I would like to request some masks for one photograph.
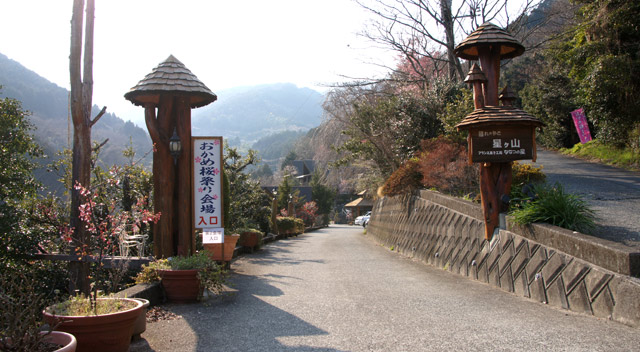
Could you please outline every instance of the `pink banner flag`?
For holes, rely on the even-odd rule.
[[[586,117],[582,108],[580,108],[571,112],[572,117],[578,133],[579,134],[580,142],[583,144],[588,142],[592,140]]]

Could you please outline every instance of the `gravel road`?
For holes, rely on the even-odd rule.
[[[610,321],[563,311],[525,299],[478,282],[407,259],[377,244],[364,234],[361,227],[332,225],[331,227],[290,239],[272,243],[256,253],[241,257],[232,264],[234,294],[220,299],[211,299],[203,304],[165,305],[165,309],[177,314],[181,318],[150,323],[141,340],[132,345],[131,351],[437,351],[630,351],[640,347],[639,330]]]
[[[628,246],[640,248],[640,172],[633,172],[562,155],[551,151],[539,150],[536,166],[542,165],[549,183],[560,182],[566,191],[581,195],[597,213],[599,226],[592,235],[622,243]]]

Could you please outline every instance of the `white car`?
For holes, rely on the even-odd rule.
[[[371,211],[369,211],[364,215],[359,216],[355,219],[354,224],[360,226],[361,226],[366,222],[368,221],[370,217]]]

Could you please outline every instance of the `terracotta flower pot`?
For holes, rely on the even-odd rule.
[[[52,344],[60,347],[52,352],[75,352],[77,347],[77,341],[75,337],[71,334],[65,332],[57,331],[51,331],[49,332],[41,331],[40,334],[45,335],[41,342],[45,343],[44,347],[48,348],[52,347],[46,344]],[[3,337],[0,342],[7,343],[11,347],[11,338],[6,338],[6,341]],[[43,346],[39,346],[38,351],[43,350],[49,351],[49,349],[42,349]],[[13,346],[14,349],[8,349],[14,351],[17,346]]]
[[[261,234],[253,232],[245,232],[243,233],[242,233],[240,238],[242,240],[240,244],[241,246],[250,248],[252,253],[256,247],[260,245],[261,239]]]
[[[81,352],[85,351],[96,352],[124,352],[128,351],[133,330],[134,323],[140,314],[142,309],[142,303],[133,299],[123,298],[102,298],[98,300],[118,299],[130,301],[134,303],[135,307],[130,309],[114,313],[94,316],[62,316],[49,313],[49,308],[43,312],[44,319],[49,325],[54,326],[60,322],[55,329],[74,335],[77,341],[77,347],[76,351]]]
[[[176,303],[183,303],[196,302],[202,290],[197,274],[199,270],[158,270],[158,273],[162,280],[161,282],[165,292],[168,301]]]
[[[234,251],[238,240],[240,236],[236,234],[232,235],[225,235],[223,244],[216,243],[212,244],[204,244],[203,246],[209,255],[212,260],[219,261],[229,262],[232,260]],[[222,255],[222,249],[224,245],[224,258]]]
[[[44,338],[44,342],[52,343],[63,347],[60,348],[54,351],[56,352],[75,352],[77,348],[77,341],[75,337],[71,334],[65,332],[59,331],[53,331]]]
[[[143,308],[135,323],[134,322],[134,327],[132,335],[133,338],[139,338],[142,333],[146,330],[146,315],[148,308],[150,304],[149,300],[142,298],[132,298],[139,301],[143,303]]]

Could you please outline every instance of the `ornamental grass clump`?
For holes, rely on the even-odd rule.
[[[515,210],[510,214],[514,216],[514,220],[517,224],[524,225],[535,223],[546,223],[579,232],[588,233],[595,228],[595,221],[596,217],[595,213],[582,198],[574,194],[566,193],[560,184],[556,183],[555,185],[542,184],[532,185],[532,192],[534,197],[523,203],[521,207]]]

